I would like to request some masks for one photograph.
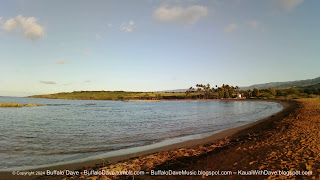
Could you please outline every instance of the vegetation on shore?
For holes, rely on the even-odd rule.
[[[39,98],[58,99],[70,99],[91,100],[150,100],[171,99],[185,99],[185,93],[167,93],[145,92],[135,92],[115,91],[73,91],[75,92],[65,93],[60,93],[44,95],[38,95],[30,96],[30,97],[35,98]]]
[[[0,103],[0,107],[25,107],[23,106],[27,107],[38,106],[44,106],[41,104],[33,104],[29,103],[25,105],[24,104],[16,103]]]
[[[39,106],[43,106],[43,104],[35,104],[29,103],[25,105],[26,107]]]
[[[216,86],[211,88],[209,83],[208,85],[196,84],[196,88],[190,87],[186,92],[186,98],[197,99],[216,99],[227,98],[225,99],[234,98],[247,98],[270,99],[274,98],[287,99],[311,98],[319,97],[320,93],[320,88],[304,89],[297,89],[293,88],[283,89],[275,89],[271,88],[263,89],[259,89],[253,88],[255,89],[242,90],[237,86],[232,86],[223,84],[221,87]]]
[[[155,92],[136,92],[114,91],[79,91],[59,93],[54,94],[42,95],[35,95],[29,97],[38,98],[61,99],[69,99],[92,100],[155,100],[182,99],[220,99],[241,98],[245,98],[270,99],[274,98],[287,99],[310,98],[318,97],[320,94],[320,88],[315,88],[297,89],[293,88],[283,89],[275,89],[271,88],[263,89],[256,89],[242,90],[237,86],[231,86],[227,84],[223,84],[220,88],[216,85],[212,88],[210,84],[205,85],[201,84],[197,84],[195,88],[191,87],[185,92],[176,93],[172,92],[159,93]]]
[[[23,104],[15,103],[0,103],[0,107],[23,107],[24,105]]]

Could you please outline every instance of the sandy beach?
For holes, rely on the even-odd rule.
[[[245,155],[239,155],[239,149],[243,148],[240,146],[249,146],[249,142],[255,142],[258,136],[266,137],[269,131],[275,131],[275,123],[281,122],[286,119],[301,106],[301,101],[285,101],[277,100],[284,108],[282,111],[270,117],[257,121],[253,123],[220,132],[209,137],[197,140],[191,140],[163,147],[153,149],[133,154],[124,155],[110,158],[100,159],[78,163],[69,164],[40,169],[36,171],[57,170],[75,170],[80,172],[84,170],[100,170],[111,171],[116,169],[120,171],[131,170],[139,171],[162,170],[196,169],[211,170],[223,169],[228,170],[228,168],[232,167],[229,160],[227,164],[214,160],[212,159],[222,158],[231,159],[227,157],[233,157],[234,161],[239,162],[234,157],[240,158]],[[118,178],[129,178],[126,176],[17,176],[13,176],[11,172],[0,172],[0,179],[49,179],[72,178],[76,178],[105,179],[109,178],[113,179]],[[134,178],[141,178],[145,179],[154,178],[181,178],[181,176],[146,176],[137,176]],[[204,167],[200,165],[208,164],[208,167]],[[209,161],[217,166],[210,165]],[[236,147],[237,147],[235,152],[231,151]],[[199,176],[192,176],[189,178],[195,178]],[[188,178],[188,176],[183,176],[184,178]],[[245,166],[236,166],[239,167],[247,167]],[[204,163],[200,161],[206,161]],[[200,164],[194,163],[199,162]]]

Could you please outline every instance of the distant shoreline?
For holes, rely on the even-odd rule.
[[[271,116],[264,119],[259,120],[249,124],[229,129],[223,131],[202,139],[198,139],[186,141],[179,143],[161,147],[136,153],[107,158],[104,158],[105,161],[109,161],[112,163],[114,163],[136,157],[143,156],[159,152],[166,151],[184,147],[184,148],[193,147],[200,145],[202,145],[219,140],[219,139],[223,139],[227,137],[235,137],[240,134],[245,133],[254,127],[258,127],[266,122],[273,121],[273,120],[284,116],[291,112],[295,103],[290,101],[276,100],[261,100],[255,99],[252,101],[259,101],[278,102],[283,106],[283,110]],[[47,169],[51,170],[60,169],[60,170],[64,169],[73,170],[80,169],[84,167],[93,167],[99,165],[104,162],[100,158],[95,160],[91,160],[83,162],[68,164],[37,169],[38,170],[47,170]],[[13,176],[7,172],[0,172],[0,177],[7,177],[14,178],[18,176]],[[224,99],[227,101],[241,100],[242,101],[250,101],[252,100],[240,99]],[[210,99],[209,101],[216,101],[221,99]],[[196,101],[198,100],[190,100],[192,101]],[[209,100],[201,100],[203,101],[207,101]],[[182,99],[178,101],[183,101]]]

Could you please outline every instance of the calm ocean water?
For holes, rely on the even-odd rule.
[[[0,108],[0,171],[46,166],[58,163],[70,162],[79,159],[102,156],[106,153],[129,148],[128,152],[135,147],[146,147],[153,144],[161,145],[162,142],[175,143],[174,139],[185,137],[197,137],[192,135],[213,133],[222,130],[246,124],[264,118],[282,110],[282,106],[278,103],[258,101],[183,101],[139,102],[107,101],[83,100],[65,100],[10,97],[0,97],[0,102],[32,103],[47,104],[47,106],[14,108]],[[97,105],[87,105],[93,102]]]

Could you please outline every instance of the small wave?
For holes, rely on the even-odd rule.
[[[71,104],[69,104],[47,104],[47,106],[67,106]]]
[[[26,138],[31,138],[29,139],[36,138],[38,137],[34,135],[19,135],[15,137],[20,139],[21,137],[21,139]]]
[[[39,153],[39,155],[58,155],[75,154],[87,153],[100,152],[107,152],[115,150],[118,150],[124,148],[132,147],[132,145],[128,145],[128,146],[115,147],[101,148],[91,148],[80,150],[67,151],[55,152],[43,153]]]
[[[57,155],[74,154],[86,153],[101,152],[107,152],[116,150],[129,148],[132,147],[141,146],[145,145],[152,144],[159,141],[160,140],[146,140],[144,141],[137,141],[129,143],[122,143],[109,145],[108,147],[96,147],[83,149],[67,151],[48,152],[39,153],[38,155]]]
[[[98,106],[96,103],[87,103],[89,104],[85,104],[87,105]]]
[[[38,155],[52,155],[63,154],[67,154],[63,152],[52,152],[50,153],[41,153]]]
[[[238,121],[233,122],[236,124],[239,123],[245,123],[249,121],[240,120]]]

